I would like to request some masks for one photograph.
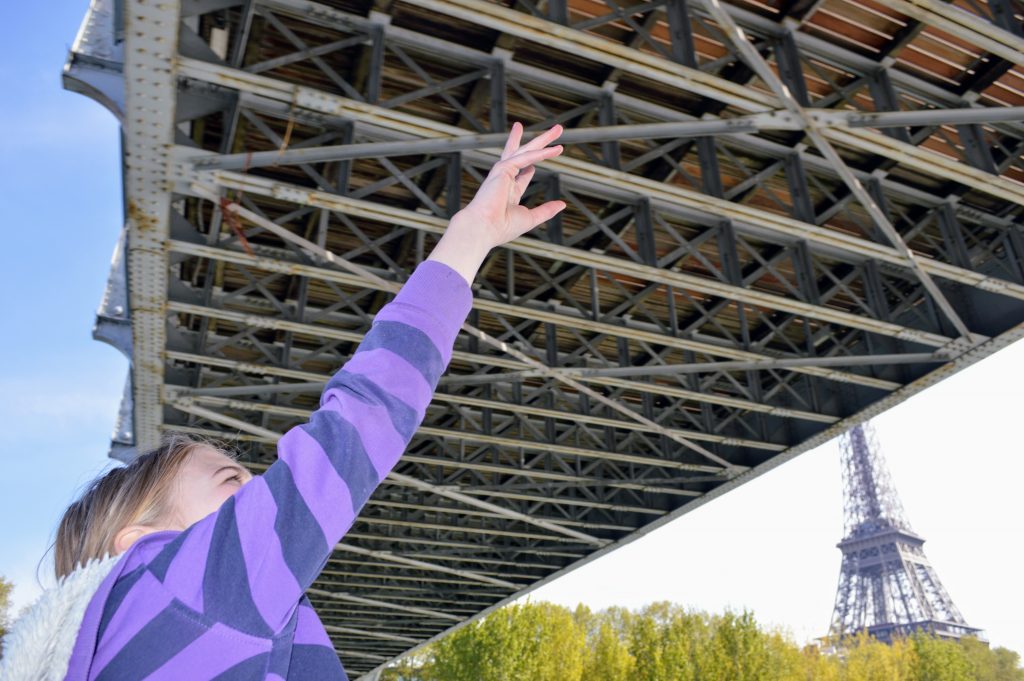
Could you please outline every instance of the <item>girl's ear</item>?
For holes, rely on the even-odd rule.
[[[136,525],[130,525],[122,529],[115,535],[114,542],[114,549],[117,555],[125,552],[129,548],[139,539],[144,536],[157,531],[157,529],[146,525]]]

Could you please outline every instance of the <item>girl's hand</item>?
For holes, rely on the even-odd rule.
[[[563,150],[561,145],[547,147],[562,134],[562,127],[558,124],[521,147],[523,128],[520,123],[514,123],[499,162],[495,164],[469,204],[452,218],[450,225],[429,258],[439,261],[457,270],[470,284],[489,251],[520,236],[557,215],[567,206],[562,200],[550,201],[532,209],[518,204],[534,174],[534,164],[560,155]]]

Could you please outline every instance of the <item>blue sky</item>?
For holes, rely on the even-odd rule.
[[[34,580],[35,564],[47,546],[56,521],[77,490],[107,464],[106,450],[128,362],[112,347],[90,340],[94,315],[102,294],[112,252],[122,221],[118,129],[115,119],[93,100],[61,90],[61,69],[88,3],[76,2],[0,3],[0,79],[5,93],[0,101],[0,164],[4,251],[0,252],[0,288],[9,296],[3,312],[4,333],[0,334],[0,460],[0,547],[0,573],[17,584],[16,602],[23,603]]]
[[[0,4],[0,121],[6,134],[0,138],[0,191],[5,249],[0,254],[0,289],[9,295],[0,336],[0,574],[16,582],[15,602],[20,608],[38,594],[35,572],[61,513],[85,483],[109,464],[106,453],[128,363],[117,351],[89,337],[122,220],[118,128],[113,117],[90,99],[61,90],[60,71],[87,5],[86,1]],[[829,621],[838,576],[842,519],[837,446],[832,442],[794,460],[643,539],[538,591],[533,597],[571,604],[638,606],[653,600],[668,599],[712,611],[751,608],[762,620],[787,627],[801,641],[824,633]],[[1024,473],[1020,428],[1024,345],[1016,345],[891,410],[877,420],[877,429],[912,526],[927,539],[926,551],[950,593],[971,624],[984,628],[992,642],[1024,652],[1023,578],[1024,496],[1018,492]]]

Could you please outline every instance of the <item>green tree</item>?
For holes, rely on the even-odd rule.
[[[688,612],[676,605],[666,602],[657,602],[649,605],[625,621],[618,613],[610,613],[620,621],[628,622],[626,627],[629,652],[635,661],[635,671],[633,677],[639,681],[691,681],[697,677],[697,664],[694,651],[699,642],[707,638],[705,617],[701,614]]]
[[[726,655],[725,667],[729,678],[738,681],[754,681],[765,678],[770,672],[770,665],[763,642],[763,634],[759,631],[752,615],[746,612],[741,615],[728,613],[717,618],[715,624],[715,635]]]
[[[915,646],[904,640],[896,640],[891,645],[887,645],[870,636],[864,631],[856,636],[844,641],[839,654],[843,660],[841,677],[842,681],[918,681],[915,672],[917,666]]]
[[[613,606],[600,612],[599,617],[601,622],[607,622],[625,641],[635,616],[633,612],[625,608],[617,606]]]
[[[801,666],[802,674],[801,678],[805,681],[841,681],[840,659],[836,656],[823,653],[822,649],[816,645],[808,645],[801,652]]]
[[[654,616],[649,612],[641,612],[636,615],[629,628],[628,650],[636,662],[635,669],[635,681],[661,681],[664,677],[663,648],[659,628]]]
[[[381,673],[381,681],[422,681],[427,677],[423,677],[424,669],[432,658],[433,646],[428,646],[415,654],[403,657]]]
[[[805,677],[804,659],[799,648],[779,632],[762,630],[751,613],[733,614],[711,617],[704,613],[687,611],[671,603],[654,603],[635,614],[630,623],[628,637],[629,651],[636,662],[633,678],[641,681],[802,681]]]
[[[576,625],[585,633],[585,646],[582,678],[588,681],[626,681],[631,679],[635,666],[635,661],[629,651],[625,641],[626,633],[631,615],[627,610],[620,608],[613,608],[596,614],[581,603],[572,614]]]
[[[968,661],[971,671],[971,677],[976,681],[1024,681],[1024,669],[1020,669],[1020,657],[1017,653],[1001,647],[990,649],[988,645],[974,637],[966,637],[960,640],[960,645]]]
[[[995,674],[991,678],[1001,680],[1005,679],[1013,681],[1024,681],[1024,668],[1021,667],[1021,658],[1018,653],[1002,647],[998,647],[990,651],[994,660],[993,666]]]
[[[703,663],[699,679],[709,678],[734,681],[797,681],[803,677],[803,659],[797,646],[779,632],[762,629],[751,612],[739,614],[728,612],[723,615],[711,617],[709,623],[710,638],[707,643],[712,653],[704,657],[713,664]]]
[[[663,678],[681,681],[692,681],[698,677],[693,652],[695,644],[701,640],[707,638],[707,624],[703,614],[685,610],[677,606],[667,606],[664,610],[661,628]]]
[[[0,658],[3,654],[3,640],[10,625],[9,614],[11,603],[11,597],[13,590],[13,584],[0,576]]]
[[[770,672],[764,681],[802,681],[806,678],[804,656],[798,646],[794,644],[790,637],[778,631],[767,631],[765,636],[764,644],[768,661]]]
[[[464,627],[438,642],[433,651],[433,659],[424,669],[423,678],[439,681],[508,681],[527,678],[538,681],[579,681],[582,677],[586,645],[585,632],[576,622],[568,609],[548,603],[526,603],[509,606],[497,611],[480,621]]]
[[[584,661],[582,678],[588,681],[629,681],[635,677],[636,661],[620,634],[615,629],[612,623],[602,619],[596,626],[596,631],[588,639],[588,653]]]
[[[911,639],[917,658],[917,673],[915,681],[973,681],[970,663],[963,647],[956,642],[941,639],[922,633],[917,633]]]
[[[785,632],[758,624],[752,613],[712,615],[660,601],[636,611],[613,607],[596,613],[581,605],[573,611],[547,603],[528,603],[506,607],[393,665],[382,677],[388,681],[506,681],[525,679],[536,681],[1024,681],[1019,655],[1003,648],[989,649],[985,643],[968,637],[956,643],[923,633],[885,645],[865,633],[824,646],[799,648]]]

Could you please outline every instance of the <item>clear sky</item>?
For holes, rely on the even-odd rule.
[[[85,483],[110,464],[105,457],[128,364],[117,351],[89,337],[122,220],[118,128],[114,118],[95,102],[60,89],[61,68],[86,7],[86,0],[54,0],[44,3],[0,3],[0,122],[5,133],[0,139],[0,201],[5,249],[0,254],[0,289],[7,294],[0,345],[0,574],[16,582],[15,607],[22,607],[39,594],[35,567],[49,544],[61,512]],[[832,442],[795,459],[638,541],[535,592],[533,597],[569,604],[638,606],[662,598],[715,612],[748,608],[763,621],[787,627],[799,641],[821,635],[827,630],[838,578],[842,525],[838,446]],[[969,624],[985,629],[992,643],[1024,652],[1024,498],[1019,489],[1024,478],[1021,436],[1024,346],[1018,343],[875,419],[876,429],[911,524],[927,541],[926,552]],[[39,574],[49,576],[52,565],[45,562]]]
[[[0,253],[0,290],[5,294],[0,342],[0,574],[16,582],[15,602],[21,606],[36,594],[34,567],[46,548],[59,516],[80,486],[106,465],[106,452],[128,363],[114,348],[91,340],[91,329],[104,286],[112,251],[122,223],[118,124],[111,114],[89,99],[61,90],[61,68],[87,6],[86,0],[0,3],[0,130],[0,212],[3,216],[3,249]]]

